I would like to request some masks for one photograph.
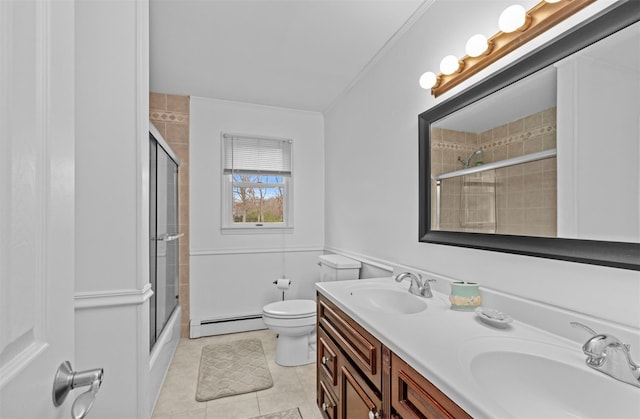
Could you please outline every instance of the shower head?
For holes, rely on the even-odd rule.
[[[480,149],[473,151],[468,157],[465,163],[465,168],[468,168],[470,164],[471,159],[475,156],[478,155],[478,156],[482,154],[483,151]]]

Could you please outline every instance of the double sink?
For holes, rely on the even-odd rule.
[[[455,401],[475,417],[554,418],[640,418],[640,388],[623,383],[588,367],[580,345],[517,321],[506,329],[494,329],[478,321],[474,313],[452,312],[446,295],[434,291],[434,298],[424,298],[409,293],[405,284],[398,284],[391,278],[317,284],[317,289],[347,312],[395,352],[405,355],[412,366],[437,383]]]

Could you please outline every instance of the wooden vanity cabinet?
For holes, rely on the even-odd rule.
[[[340,351],[337,347],[324,331],[323,329],[319,328],[317,332],[317,341],[316,345],[317,357],[317,372],[318,378],[322,379],[325,386],[331,389],[334,394],[339,394],[339,363]]]
[[[381,394],[382,376],[380,364],[382,344],[329,301],[318,295],[317,361],[317,403],[326,419],[365,418],[382,418],[382,398]]]
[[[395,354],[392,354],[391,367],[391,404],[394,414],[393,418],[421,418],[438,419],[442,418],[459,419],[472,418],[468,414],[430,382]]]
[[[318,365],[317,369],[318,383],[318,405],[327,419],[349,418],[369,418],[369,411],[374,415],[382,410],[382,403],[379,392],[375,391],[367,380],[363,377],[361,373],[343,354],[335,345],[330,337],[320,328],[318,332],[317,348],[318,354]]]
[[[349,360],[355,365],[377,390],[381,390],[382,377],[381,370],[381,361],[382,345],[377,339],[326,298],[318,293],[317,323],[333,341],[344,353]]]
[[[327,387],[324,382],[320,377],[318,380],[318,387],[317,400],[318,406],[321,410],[324,417],[330,419],[338,419],[338,410],[339,406],[336,398],[333,394]]]
[[[445,418],[472,418],[430,382],[382,344],[367,331],[318,292],[317,329],[317,403],[325,419],[343,419],[376,418],[382,419]]]
[[[382,418],[382,402],[380,394],[374,391],[370,385],[366,382],[358,370],[349,362],[345,362],[341,367],[340,372],[340,385],[341,391],[339,405],[339,409],[342,418]]]

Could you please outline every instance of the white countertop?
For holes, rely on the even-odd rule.
[[[486,348],[487,342],[495,342],[497,346],[506,339],[516,339],[521,342],[533,341],[551,345],[568,354],[570,363],[580,368],[591,371],[584,363],[585,357],[579,344],[515,320],[506,328],[496,328],[483,323],[473,311],[467,312],[451,310],[447,295],[434,291],[434,298],[424,299],[429,307],[425,311],[413,314],[394,314],[354,304],[350,293],[356,289],[368,287],[396,289],[402,288],[408,291],[408,282],[398,284],[390,277],[382,278],[316,283],[316,289],[371,333],[392,351],[423,375],[462,408],[475,418],[503,418],[514,417],[513,411],[508,412],[481,386],[476,383],[463,359],[464,349],[482,343]],[[628,385],[612,380],[613,389]],[[593,371],[596,375],[601,373]]]

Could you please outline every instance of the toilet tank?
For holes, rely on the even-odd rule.
[[[343,280],[358,279],[361,265],[361,262],[339,255],[332,254],[330,255],[319,255],[319,262],[321,269],[321,282]]]

